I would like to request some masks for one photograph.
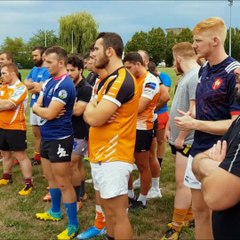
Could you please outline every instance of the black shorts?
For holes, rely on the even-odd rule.
[[[73,145],[73,136],[71,136],[64,139],[54,140],[50,141],[46,141],[42,140],[41,142],[40,149],[40,153],[41,157],[48,159],[51,162],[56,163],[65,162],[69,162],[71,161],[71,157]]]
[[[154,122],[153,129],[153,137],[157,137],[158,124],[158,120],[157,118]]]
[[[7,151],[23,151],[27,149],[26,131],[24,130],[14,130],[0,129],[0,150]]]
[[[153,130],[137,130],[136,135],[135,152],[138,152],[149,151],[150,149],[153,138]]]
[[[170,145],[172,154],[176,155],[176,152],[178,152],[182,154],[183,156],[188,157],[191,149],[191,145],[190,144],[184,145],[182,146],[185,148],[181,149],[177,149],[174,145],[170,144],[168,145]]]

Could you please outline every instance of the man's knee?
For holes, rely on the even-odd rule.
[[[15,152],[15,157],[19,162],[23,161],[27,161],[28,159],[27,155],[26,155],[25,151],[18,151],[20,152]]]

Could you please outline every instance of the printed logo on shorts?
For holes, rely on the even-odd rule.
[[[66,99],[67,95],[68,95],[66,90],[61,90],[60,92],[59,90],[58,97],[63,100],[64,99]]]
[[[67,154],[65,149],[60,145],[62,144],[59,144],[58,149],[57,156],[58,154],[59,158],[63,157],[67,157],[70,155],[68,154]]]

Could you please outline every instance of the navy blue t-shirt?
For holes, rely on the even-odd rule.
[[[196,91],[196,119],[207,121],[215,121],[222,120],[231,119],[231,115],[236,115],[240,114],[240,105],[235,102],[235,87],[236,83],[235,78],[234,71],[240,64],[231,57],[227,57],[224,61],[216,65],[211,66],[208,62],[202,66],[199,72],[199,80]],[[215,142],[221,138],[221,136],[207,133],[196,130],[194,136],[194,141],[191,150],[191,155],[194,156],[198,153],[206,150],[210,148]]]

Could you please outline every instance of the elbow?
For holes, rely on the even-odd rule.
[[[165,101],[168,102],[170,99],[170,95],[169,94],[165,97]]]
[[[94,127],[99,127],[103,125],[105,123],[103,123],[99,120],[96,119],[96,118],[88,116],[88,115],[84,113],[83,118],[84,116],[84,120],[89,126]]]
[[[83,113],[83,111],[81,111],[73,110],[73,115],[77,117],[81,116]]]
[[[45,119],[49,121],[50,121],[56,118],[56,117],[46,115],[44,118]]]
[[[46,116],[42,116],[43,118],[49,121],[50,121],[58,117],[58,115],[53,115],[53,114],[49,112],[44,115]]]
[[[101,127],[104,123],[99,122],[94,120],[95,119],[90,119],[86,121],[91,127]]]
[[[163,98],[159,100],[159,104],[163,105],[168,104],[166,103],[170,100],[170,96],[164,96],[166,97],[161,97]]]

